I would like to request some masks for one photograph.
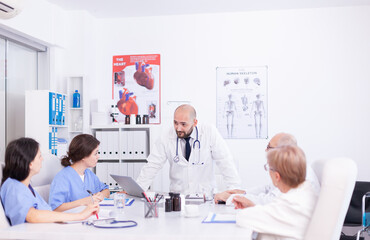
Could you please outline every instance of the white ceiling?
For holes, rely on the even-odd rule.
[[[92,15],[98,18],[111,18],[134,17],[153,16],[174,15],[191,14],[208,13],[235,12],[264,10],[299,9],[306,8],[338,7],[347,6],[359,6],[370,5],[370,0],[185,0],[181,1],[177,0],[46,0],[66,10],[86,10]]]

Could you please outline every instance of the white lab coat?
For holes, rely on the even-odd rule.
[[[166,131],[155,144],[148,159],[148,163],[143,167],[137,180],[138,184],[146,191],[158,172],[168,160],[170,167],[170,192],[186,193],[204,193],[209,194],[214,192],[216,185],[214,174],[214,163],[216,163],[220,170],[227,188],[232,189],[240,186],[240,179],[238,173],[234,164],[232,156],[224,140],[214,126],[197,124],[198,134],[198,139],[200,143],[200,150],[194,149],[193,144],[196,139],[196,128],[194,128],[191,135],[190,144],[192,147],[190,156],[188,161],[184,158],[185,152],[185,139],[178,139],[175,131],[173,127]],[[176,155],[176,143],[178,140],[178,151],[179,161],[175,163],[174,159]]]
[[[305,233],[313,212],[316,202],[318,196],[312,186],[312,184],[306,181],[296,188],[290,190],[286,193],[283,193],[271,202],[265,205],[258,205],[237,211],[236,220],[237,225],[251,229],[262,235],[258,238],[263,239],[265,234],[267,239],[277,239],[281,240],[294,239],[303,239]]]
[[[245,190],[247,192],[244,194],[233,194],[227,199],[226,204],[227,205],[233,205],[232,200],[235,195],[240,195],[245,197],[252,201],[254,203],[258,205],[263,205],[272,202],[274,199],[282,194],[278,188],[276,188],[272,183],[266,185],[249,188]],[[307,164],[306,179],[312,186],[316,194],[319,194],[320,190],[320,184],[317,178],[317,177],[312,169],[309,164]]]

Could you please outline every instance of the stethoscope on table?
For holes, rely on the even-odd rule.
[[[198,131],[197,127],[195,127],[196,131],[196,139],[193,143],[192,146],[193,150],[197,150],[198,154],[197,155],[197,162],[194,161],[192,164],[194,165],[198,164],[203,165],[204,163],[205,162],[200,162],[200,158],[199,154],[200,148],[200,142],[198,138]],[[178,150],[178,142],[179,138],[177,136],[176,145],[176,154],[173,160],[176,163],[178,163],[180,159],[179,157]]]
[[[134,227],[138,225],[137,222],[130,220],[122,221],[116,220],[113,218],[108,218],[106,219],[92,220],[88,221],[84,221],[83,224],[85,224],[89,226],[93,226],[97,228],[127,228]]]

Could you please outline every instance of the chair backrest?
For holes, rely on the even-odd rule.
[[[8,221],[5,215],[5,214],[1,201],[0,202],[0,229],[3,228],[8,227],[10,226]],[[2,162],[0,162],[0,181],[1,183],[2,175],[2,170],[4,166],[4,163]]]
[[[1,183],[3,171],[3,169],[5,165],[5,163],[0,161],[0,185]]]
[[[48,202],[49,196],[50,186],[55,176],[63,167],[61,164],[60,160],[54,155],[47,153],[49,154],[43,154],[44,161],[41,169],[39,173],[32,177],[31,182],[32,187],[43,197],[46,202]]]
[[[2,203],[1,202],[0,200],[0,229],[5,228],[10,226],[10,225],[7,218],[6,218]]]
[[[353,160],[346,158],[332,158],[334,159],[321,160],[315,161],[312,165],[312,167],[319,180],[321,187],[320,193],[310,222],[304,240],[339,240],[341,231],[351,198],[357,175],[357,166]]]

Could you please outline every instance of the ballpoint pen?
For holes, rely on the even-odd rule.
[[[94,201],[92,192],[89,190],[86,191],[89,193],[92,200],[92,202],[94,205]],[[97,212],[96,215],[97,219],[99,219],[98,214]]]
[[[145,192],[143,192],[141,193],[143,197],[148,201],[146,202],[151,202],[149,198],[147,196]]]

